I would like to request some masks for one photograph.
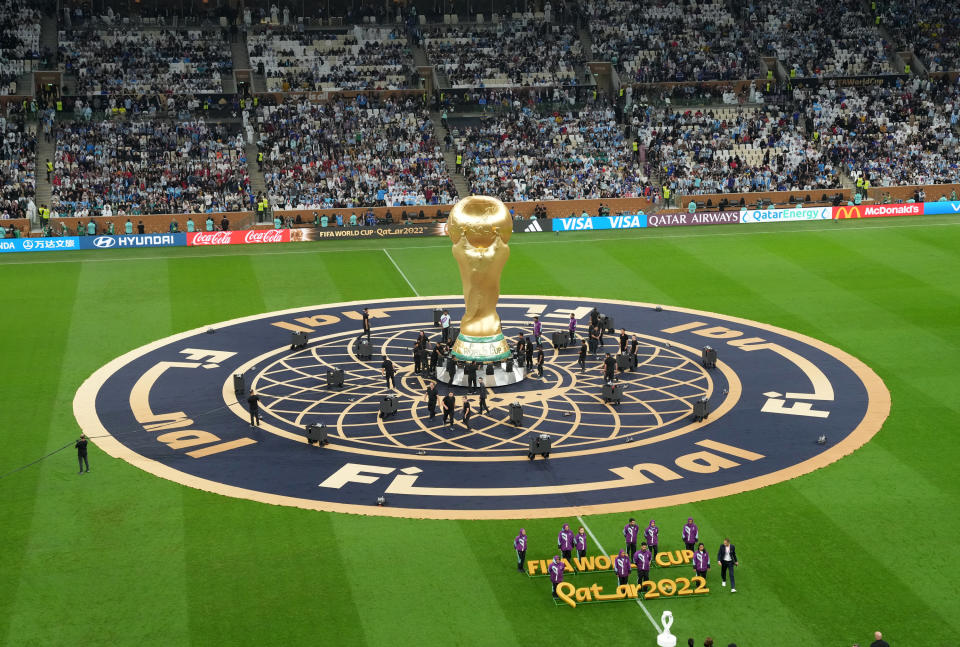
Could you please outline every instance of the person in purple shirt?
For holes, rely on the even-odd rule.
[[[685,545],[687,550],[693,550],[694,546],[699,538],[699,533],[697,525],[694,523],[693,518],[688,518],[687,523],[683,526],[682,533],[682,540]]]
[[[652,561],[652,557],[651,553],[648,549],[646,542],[642,542],[639,550],[633,555],[633,561],[637,568],[638,574],[638,585],[649,579],[649,572]]]
[[[574,317],[574,313],[571,311],[568,327],[570,340],[570,344],[573,344],[576,338],[575,334],[576,328],[576,321]]]
[[[552,561],[548,567],[549,574],[552,586],[553,597],[559,597],[556,591],[559,583],[563,582],[563,577],[565,566],[558,555],[555,555]]]
[[[619,585],[627,584],[631,566],[630,567],[631,558],[627,555],[625,550],[620,550],[619,554],[614,560],[614,570],[618,578]]]
[[[658,550],[658,541],[659,529],[656,525],[655,520],[651,519],[648,526],[645,530],[644,535],[653,557],[655,560]]]
[[[710,567],[710,555],[705,549],[704,544],[700,543],[697,550],[694,554],[693,561],[694,570],[698,576],[705,578]]]
[[[574,545],[578,553],[578,557],[582,558],[586,556],[587,546],[587,539],[584,527],[579,527],[577,534],[574,537]]]
[[[558,546],[564,559],[570,560],[572,556],[572,551],[574,534],[570,528],[568,523],[564,523],[560,532],[558,535]]]
[[[534,317],[533,330],[534,343],[539,344],[541,335],[542,325],[539,319],[539,316],[535,315]]]
[[[515,537],[514,545],[517,555],[517,568],[520,573],[524,571],[523,565],[527,549],[527,537],[525,529],[521,528],[518,535]]]
[[[625,538],[626,550],[632,560],[633,556],[637,549],[637,541],[639,534],[639,527],[635,519],[636,518],[630,518],[627,525],[623,528],[623,535]]]

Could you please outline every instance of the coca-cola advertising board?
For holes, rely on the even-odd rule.
[[[260,230],[224,231],[187,233],[187,246],[223,245],[277,243],[291,242],[291,229],[263,229]]]

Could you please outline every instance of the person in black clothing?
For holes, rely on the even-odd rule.
[[[463,401],[462,416],[462,420],[464,424],[467,429],[471,429],[470,424],[470,420],[472,412],[469,399],[465,397]]]
[[[144,234],[145,230],[144,225],[142,220],[141,219],[138,223],[137,228],[138,234]]]
[[[890,647],[888,643],[884,640],[880,631],[875,631],[874,636],[875,640],[871,643],[870,647]]]
[[[430,370],[431,374],[435,376],[435,372],[439,359],[440,352],[438,344],[434,344],[432,351],[430,355]]]
[[[626,354],[626,348],[628,340],[628,337],[624,329],[622,329],[619,338],[620,354]]]
[[[599,329],[599,325],[591,325],[589,332],[589,340],[590,352],[593,357],[596,358],[599,339],[600,334]]]
[[[381,366],[383,375],[385,379],[385,385],[388,391],[393,388],[393,382],[395,371],[393,363],[387,356],[385,356]]]
[[[599,326],[599,319],[600,313],[595,306],[590,313],[590,326]]]
[[[362,315],[362,327],[363,333],[366,337],[368,342],[370,342],[370,336],[371,332],[370,327],[369,313],[368,308],[364,308]]]
[[[544,354],[542,346],[538,344],[537,349],[536,364],[539,376],[542,378],[543,376]]]
[[[79,473],[89,472],[89,465],[87,451],[88,439],[83,433],[75,443],[75,448],[77,449],[79,466],[80,470]]]
[[[485,382],[481,377],[479,385],[479,398],[478,413],[482,415],[485,411],[489,412],[486,402],[487,394],[487,388]]]
[[[419,338],[418,338],[413,347],[414,374],[419,374],[422,368],[421,363],[421,342]]]
[[[259,397],[252,389],[247,399],[248,406],[250,414],[250,426],[260,426],[259,411]]]
[[[478,364],[474,361],[472,361],[467,363],[465,367],[468,383],[467,385],[471,393],[475,392],[477,385],[477,378]]]
[[[637,355],[638,344],[638,340],[635,334],[631,339],[630,348],[630,355]]]
[[[220,226],[222,231],[228,231],[230,227],[230,223],[229,219],[225,216],[224,216],[221,221]]]
[[[447,395],[443,399],[443,420],[444,424],[448,424],[448,419],[451,427],[454,425],[455,404],[455,397],[451,391],[448,391]]]
[[[614,381],[615,370],[616,364],[616,360],[612,357],[610,353],[606,353],[604,361],[604,382],[610,382]]]
[[[533,355],[534,349],[531,341],[528,337],[524,343],[524,349],[526,357],[526,364],[531,371],[533,367]]]
[[[524,338],[521,334],[518,339],[515,350],[515,353],[519,366],[524,366],[525,353],[524,344]]]
[[[427,405],[431,420],[435,417],[438,394],[436,383],[431,383],[426,392],[427,396]]]
[[[586,357],[588,350],[587,342],[588,341],[584,340],[581,345],[579,353],[578,362],[581,368],[581,373],[585,372],[585,363]]]

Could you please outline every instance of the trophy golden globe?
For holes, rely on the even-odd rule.
[[[484,196],[470,196],[459,201],[452,209],[447,224],[447,231],[453,243],[452,253],[459,267],[463,288],[465,307],[459,334],[452,348],[452,355],[463,361],[492,362],[508,358],[511,353],[501,329],[501,322],[496,310],[500,292],[500,282],[502,271],[509,257],[508,243],[512,233],[512,221],[505,205],[496,198]]]

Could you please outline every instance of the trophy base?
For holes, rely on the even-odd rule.
[[[502,332],[488,337],[475,337],[459,334],[450,353],[456,358],[464,361],[491,362],[508,359],[512,355],[509,346]]]
[[[524,368],[514,364],[509,372],[506,369],[506,362],[497,362],[492,364],[494,373],[488,375],[486,366],[481,367],[477,374],[478,380],[483,380],[487,387],[501,387],[519,383],[525,379],[525,372]],[[452,376],[448,371],[446,365],[437,365],[435,376],[439,382],[455,386],[468,387],[469,379],[463,368],[455,367]]]

